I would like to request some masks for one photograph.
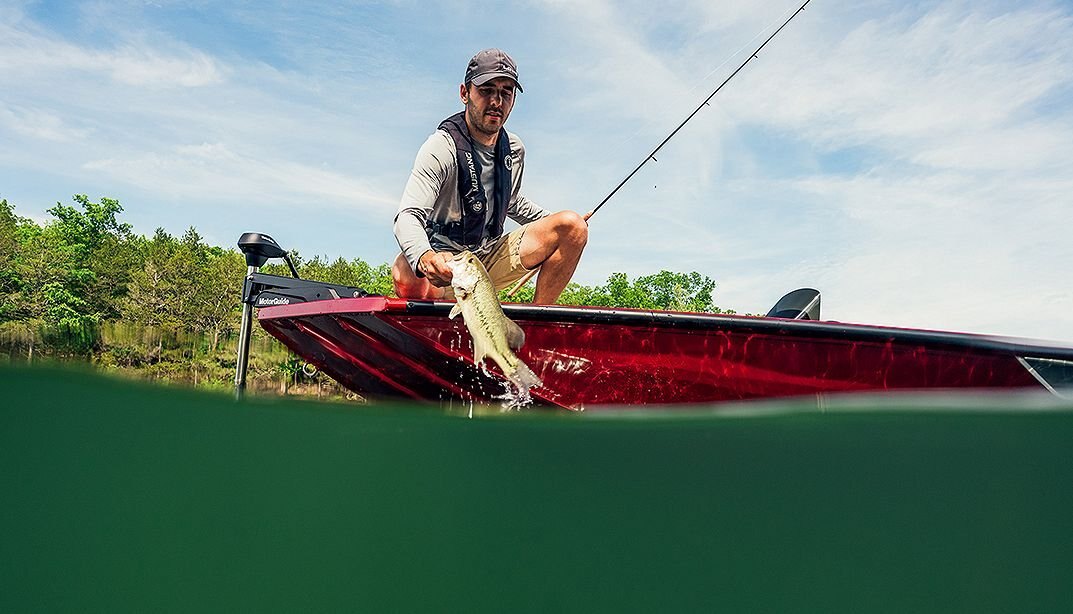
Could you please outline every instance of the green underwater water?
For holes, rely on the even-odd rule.
[[[0,611],[314,611],[527,612],[592,611],[906,612],[1073,611],[1073,405],[1034,397],[850,398],[818,406],[815,400],[692,408],[687,411],[604,412],[567,415],[532,411],[470,420],[434,407],[337,405],[262,399],[236,403],[230,397],[111,379],[79,371],[3,368],[0,377]]]

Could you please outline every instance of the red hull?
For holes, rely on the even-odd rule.
[[[952,388],[1048,388],[1050,384],[1023,361],[1040,359],[1067,372],[1073,360],[1073,348],[983,336],[771,318],[508,304],[503,310],[526,331],[526,344],[518,354],[545,383],[531,393],[538,404],[578,409],[595,405],[679,404],[850,391]],[[446,318],[452,303],[367,297],[320,301],[261,308],[258,317],[262,326],[292,350],[355,392],[371,397],[488,402],[504,392],[505,380],[497,373],[485,373],[473,363],[471,340],[461,319]]]

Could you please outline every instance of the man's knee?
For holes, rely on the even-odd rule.
[[[417,278],[403,254],[399,254],[392,266],[392,279],[396,295],[400,298],[418,298],[418,295],[423,293],[425,281]]]
[[[400,254],[392,268],[392,277],[396,296],[400,298],[419,299],[430,299],[437,300],[444,298],[444,289],[434,286],[426,279],[417,277],[404,256]]]
[[[556,221],[560,229],[560,237],[564,240],[577,247],[583,247],[586,245],[588,236],[588,225],[586,220],[579,214],[573,211],[563,211],[556,214],[560,218]]]
[[[410,280],[393,277],[395,293],[398,298],[419,299],[434,298],[431,284],[424,280],[416,279]]]

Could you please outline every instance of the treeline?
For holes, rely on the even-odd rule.
[[[105,197],[94,203],[85,195],[75,195],[73,207],[58,203],[46,212],[52,217],[44,225],[17,215],[9,201],[0,199],[0,358],[10,361],[67,360],[87,361],[100,368],[153,379],[222,388],[230,387],[234,372],[236,332],[240,321],[240,288],[247,266],[238,250],[207,245],[193,227],[178,237],[159,229],[150,237],[140,236],[118,218],[123,210],[118,200]],[[564,304],[719,312],[711,300],[716,282],[698,273],[683,274],[664,271],[631,281],[622,273],[613,274],[604,285],[592,287],[571,283],[559,301]],[[250,372],[250,387],[324,395],[347,395],[345,391],[312,370],[256,326]],[[304,258],[292,252],[301,277],[360,287],[373,294],[393,294],[389,265],[372,265],[360,259]],[[283,265],[268,265],[263,270],[283,275],[290,274]],[[532,285],[510,300],[531,301]]]

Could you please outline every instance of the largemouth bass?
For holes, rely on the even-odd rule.
[[[527,400],[529,388],[542,386],[542,381],[513,353],[524,345],[525,335],[521,328],[504,314],[494,287],[482,262],[470,252],[464,251],[447,262],[453,273],[452,285],[457,302],[450,312],[449,317],[453,318],[461,314],[473,340],[475,362],[482,366],[487,357],[497,364],[508,379]]]

